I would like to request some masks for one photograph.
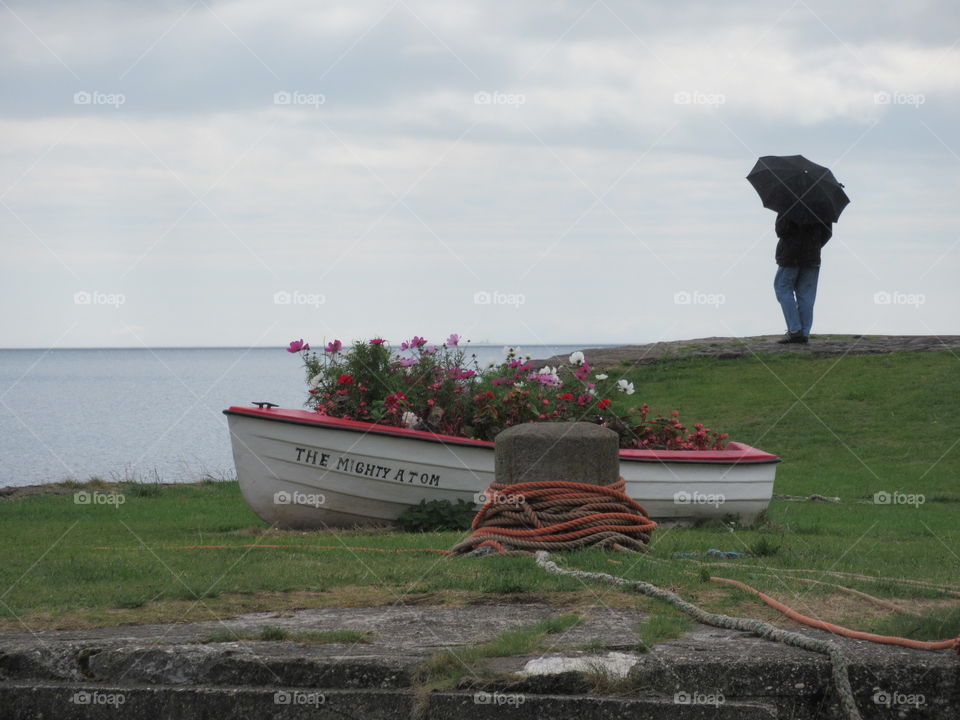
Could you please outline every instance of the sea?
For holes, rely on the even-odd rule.
[[[108,481],[195,482],[206,476],[231,480],[235,474],[224,409],[265,400],[289,408],[302,408],[307,395],[305,372],[299,357],[280,348],[143,348],[134,349],[0,349],[0,487],[31,485],[98,477]],[[520,345],[520,352],[539,359],[603,344],[578,345]],[[480,365],[504,359],[504,345],[470,345]]]

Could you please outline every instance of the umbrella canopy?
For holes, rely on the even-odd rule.
[[[788,156],[762,156],[746,177],[759,195],[764,206],[799,224],[808,224],[820,222],[826,224],[837,222],[842,211],[850,201],[840,184],[829,169],[813,162],[801,155]]]

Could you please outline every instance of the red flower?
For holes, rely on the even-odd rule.
[[[408,399],[406,395],[402,392],[395,393],[397,394],[390,395],[385,398],[385,404],[389,410],[393,410],[397,408],[400,402],[406,401]]]
[[[354,380],[353,375],[345,374],[338,377],[338,384],[343,385],[351,384]]]
[[[561,395],[556,396],[560,400],[573,400],[575,396],[571,393],[568,392]]]
[[[602,410],[606,409],[611,405],[611,401],[608,399],[602,399],[598,404],[598,408]]]

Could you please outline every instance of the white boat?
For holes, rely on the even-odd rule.
[[[299,529],[339,528],[393,523],[403,511],[423,500],[462,500],[482,505],[482,494],[494,479],[494,443],[330,417],[311,412],[273,407],[232,407],[226,410],[239,486],[247,503],[260,518],[278,528]],[[655,520],[681,523],[733,515],[748,523],[767,507],[772,496],[777,456],[732,441],[721,451],[620,450],[621,470],[628,494],[643,505]]]

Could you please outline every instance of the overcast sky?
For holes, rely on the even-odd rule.
[[[781,333],[785,325],[773,295],[774,219],[744,178],[760,154],[802,154],[833,169],[852,199],[825,250],[813,333],[960,334],[960,136],[960,8],[950,0],[848,4],[822,0],[717,2],[464,2],[460,0],[361,2],[0,2],[0,249],[0,347],[279,345],[294,339],[425,336],[432,342],[454,331],[478,343],[629,343],[720,335]]]

